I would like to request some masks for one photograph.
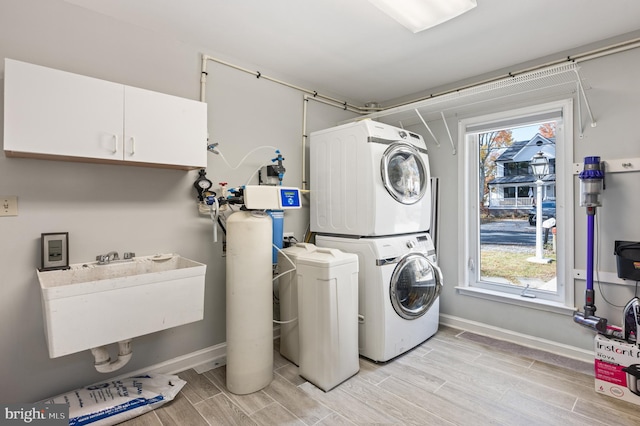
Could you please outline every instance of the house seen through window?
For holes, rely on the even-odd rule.
[[[569,142],[565,138],[562,120],[564,109],[532,113],[505,119],[492,117],[489,121],[463,123],[465,174],[465,247],[464,256],[465,278],[467,286],[527,297],[564,301],[564,277],[557,274],[564,261],[564,253],[559,253],[559,241],[563,240],[564,224],[557,212],[556,202],[559,190],[564,191],[563,175],[556,173],[557,153],[562,157],[564,149],[555,149]],[[544,165],[543,174],[531,165],[541,161]]]
[[[483,207],[480,211],[480,279],[485,281],[544,290],[556,292],[556,260],[553,244],[555,221],[555,122],[517,128],[511,128],[480,134],[479,139],[482,166],[480,170],[483,186],[481,190]],[[532,157],[541,151],[549,162],[549,173],[542,177],[543,229],[543,252],[548,264],[538,264],[526,260],[535,255],[537,216],[536,202],[537,198],[536,178],[533,174],[530,165]]]

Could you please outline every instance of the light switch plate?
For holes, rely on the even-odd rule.
[[[0,216],[18,216],[17,196],[0,196]]]

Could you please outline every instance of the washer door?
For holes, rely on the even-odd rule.
[[[392,305],[397,313],[404,319],[415,319],[425,314],[433,304],[441,292],[442,282],[440,269],[434,264],[422,253],[411,253],[404,256],[399,262],[392,275],[390,285],[390,296]]]
[[[395,142],[386,149],[381,160],[381,170],[382,180],[386,189],[391,196],[400,203],[409,205],[414,204],[421,200],[425,193],[429,182],[428,170],[418,150],[413,146],[407,143],[399,142]]]

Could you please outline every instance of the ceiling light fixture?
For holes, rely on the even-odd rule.
[[[410,30],[414,33],[419,32],[440,24],[460,15],[476,7],[478,2],[475,0],[367,0],[372,4]]]

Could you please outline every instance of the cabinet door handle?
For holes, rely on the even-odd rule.
[[[131,137],[131,152],[130,154],[132,157],[135,153],[135,137]]]
[[[114,145],[113,154],[116,154],[118,151],[118,135],[116,134],[114,134]]]

